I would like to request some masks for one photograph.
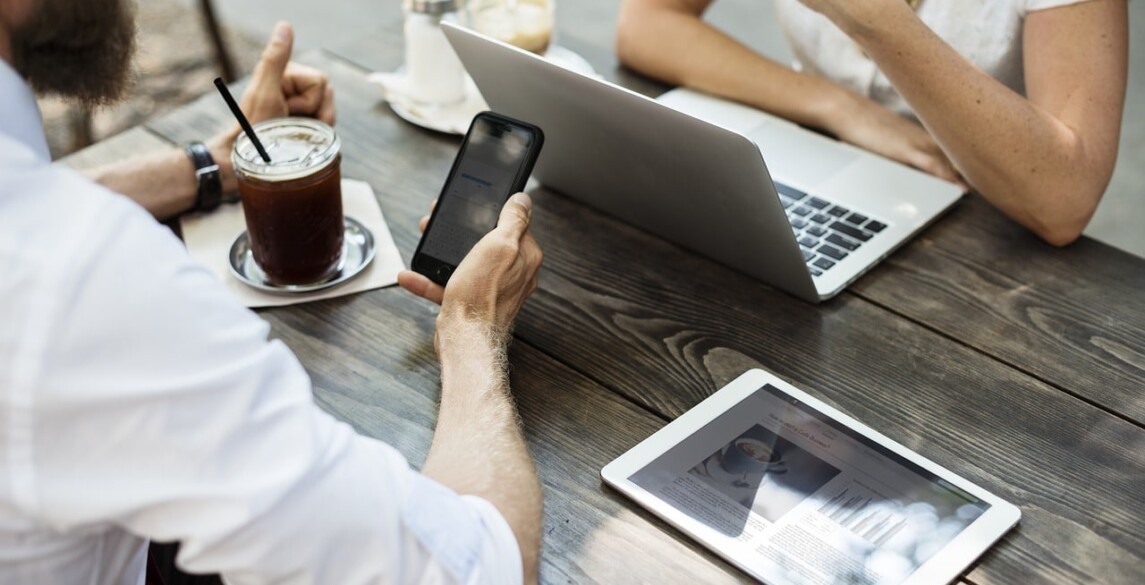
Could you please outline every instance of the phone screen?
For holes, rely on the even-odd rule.
[[[524,166],[531,161],[536,133],[532,128],[511,123],[505,120],[479,115],[474,121],[438,201],[432,220],[417,252],[452,268],[458,264],[480,239],[495,227],[503,205],[514,190],[523,188],[523,181],[528,178]],[[443,275],[435,268],[430,278]]]

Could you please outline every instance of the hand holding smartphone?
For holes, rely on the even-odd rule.
[[[544,143],[543,133],[539,127],[491,112],[482,112],[475,117],[456,157],[411,263],[413,270],[444,286],[457,266],[479,240],[495,227],[502,208],[511,194],[522,191]]]

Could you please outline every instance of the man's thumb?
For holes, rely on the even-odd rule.
[[[280,21],[276,25],[270,39],[263,52],[252,76],[252,85],[269,90],[279,91],[284,71],[291,58],[293,39],[293,31],[291,25],[284,21]]]
[[[532,206],[531,198],[525,193],[517,193],[508,199],[501,212],[497,226],[498,229],[509,230],[518,240],[525,232],[529,228]]]

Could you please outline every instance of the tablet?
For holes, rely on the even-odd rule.
[[[603,468],[604,481],[752,576],[771,585],[823,585],[839,583],[879,585],[929,585],[952,582],[1021,518],[1018,508],[762,370],[750,370]]]

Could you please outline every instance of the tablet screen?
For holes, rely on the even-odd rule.
[[[819,412],[767,383],[631,475],[628,480],[715,532],[711,535],[739,551],[737,558],[752,565],[752,571],[784,583],[825,585],[831,583],[899,585],[985,512],[991,505]]]

